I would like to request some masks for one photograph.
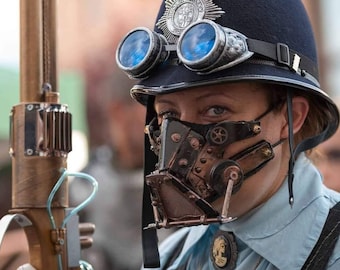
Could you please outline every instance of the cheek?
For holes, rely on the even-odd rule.
[[[284,131],[286,128],[286,121],[282,114],[270,114],[266,119],[266,121],[262,121],[261,124],[261,131],[260,135],[262,135],[262,138],[273,144],[277,142],[281,139],[286,138]]]
[[[230,209],[233,215],[236,216],[241,215],[258,206],[270,198],[275,191],[280,187],[285,177],[287,169],[282,164],[287,162],[287,158],[284,153],[283,149],[284,145],[279,145],[274,148],[275,155],[274,158],[267,163],[257,172],[253,175],[243,181],[243,184],[241,188],[237,193],[232,196],[231,200],[231,205]]]

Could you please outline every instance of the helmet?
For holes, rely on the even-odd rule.
[[[313,147],[335,133],[339,123],[339,113],[337,107],[325,92],[321,90],[318,78],[318,68],[316,48],[313,32],[308,16],[301,1],[293,0],[278,1],[272,0],[256,0],[252,1],[242,0],[164,0],[159,11],[154,30],[149,33],[158,54],[153,62],[145,61],[146,72],[138,70],[139,74],[131,73],[130,67],[126,68],[121,63],[120,52],[125,39],[118,48],[116,57],[119,66],[132,77],[141,79],[131,90],[132,97],[144,105],[156,95],[180,91],[193,87],[230,82],[251,81],[289,86],[291,90],[297,89],[315,98],[320,110],[328,113],[321,117],[323,121],[320,125],[324,132],[317,138],[312,138],[304,147],[299,148],[300,152]],[[185,38],[190,36],[190,30],[201,23],[212,24],[215,32],[215,40],[224,39],[223,44],[209,47],[209,54],[206,50],[202,61],[197,61],[197,51],[193,52],[195,59],[186,59],[184,50],[186,49]],[[216,62],[204,66],[214,55],[218,55]],[[230,56],[232,50],[243,50],[243,52]],[[155,54],[148,50],[147,56]],[[220,37],[221,30],[225,36]],[[153,113],[149,109],[149,115]]]
[[[298,90],[316,99],[320,110],[326,112],[321,123],[322,129],[297,145],[292,155],[291,162],[298,153],[311,148],[330,137],[336,130],[339,124],[339,113],[337,107],[325,92],[321,90],[318,78],[317,56],[312,28],[307,14],[301,1],[297,0],[227,0],[163,0],[153,31],[140,28],[129,33],[119,46],[117,52],[116,57],[118,64],[129,76],[140,80],[131,90],[132,97],[141,103],[148,106],[147,117],[148,124],[154,116],[153,105],[153,96],[179,91],[200,86],[232,82],[251,81],[287,86],[290,90]],[[128,46],[136,33],[149,43],[142,54],[143,60],[135,62],[127,61],[123,56],[124,52],[134,53],[138,51]],[[149,149],[149,143],[146,139],[145,158],[145,174],[151,173],[157,160]],[[201,48],[192,48],[190,44],[192,33],[198,34],[194,37],[200,40]],[[214,40],[213,44],[209,43],[209,39]],[[153,219],[149,218],[144,225]],[[290,165],[290,176],[292,168]]]
[[[307,91],[312,94],[316,95],[334,107],[333,103],[325,93],[320,88],[318,79],[317,56],[312,28],[307,14],[301,1],[292,0],[278,1],[257,0],[253,1],[241,0],[164,0],[161,6],[154,31],[166,40],[167,44],[177,44],[181,34],[189,25],[202,20],[208,20],[213,21],[220,26],[235,30],[244,35],[248,40],[263,41],[255,45],[256,49],[250,58],[234,66],[211,73],[200,73],[188,68],[179,60],[177,52],[170,52],[169,56],[161,64],[154,66],[147,76],[138,82],[131,90],[132,96],[138,101],[145,105],[150,96],[183,90],[192,87],[218,83],[244,81],[248,80],[285,85]],[[300,64],[295,60],[300,58]],[[333,115],[337,115],[336,109]]]

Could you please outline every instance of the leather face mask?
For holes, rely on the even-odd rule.
[[[230,157],[225,157],[225,150],[228,145],[258,135],[261,131],[260,120],[232,122],[227,121],[206,125],[195,124],[181,121],[171,117],[163,118],[162,124],[158,126],[156,117],[147,127],[147,131],[152,149],[158,157],[158,162],[154,171],[146,177],[146,182],[150,189],[152,203],[156,224],[150,224],[149,227],[166,228],[176,226],[187,226],[220,222],[218,223],[228,222],[234,218],[227,216],[231,196],[241,188],[242,183],[246,178],[255,173],[274,157],[273,146],[266,141],[261,141]],[[222,209],[219,202],[221,197],[224,201]]]

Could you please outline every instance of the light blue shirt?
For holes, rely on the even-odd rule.
[[[288,204],[288,185],[286,180],[277,192],[266,203],[237,220],[222,225],[196,226],[180,229],[164,241],[160,246],[161,270],[168,258],[182,238],[187,235],[182,251],[172,265],[165,269],[169,270],[211,270],[215,269],[209,257],[213,235],[218,229],[233,232],[236,238],[238,249],[238,254],[236,270],[272,270],[276,269],[285,270],[297,270],[301,269],[318,239],[330,208],[340,200],[340,194],[323,186],[320,174],[303,153],[295,163],[294,172],[294,203],[292,207]],[[328,264],[328,270],[340,270],[340,241],[338,241]]]

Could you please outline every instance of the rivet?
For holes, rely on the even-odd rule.
[[[271,156],[272,152],[269,148],[266,148],[262,150],[262,153],[267,157]]]
[[[184,167],[186,167],[188,164],[188,160],[183,158],[184,159],[180,159],[178,162],[179,166]]]
[[[173,142],[179,142],[181,138],[181,135],[179,133],[175,133],[171,135],[171,138]]]
[[[197,138],[193,138],[190,140],[190,144],[193,149],[198,149],[200,144],[198,139]]]
[[[259,125],[255,125],[253,129],[253,131],[256,135],[257,134],[261,132],[261,126]]]

